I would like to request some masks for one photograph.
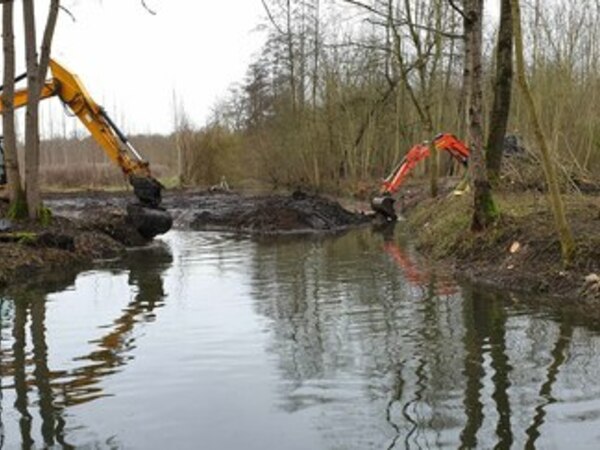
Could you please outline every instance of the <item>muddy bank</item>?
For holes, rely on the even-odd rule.
[[[194,230],[227,230],[255,234],[280,234],[322,232],[334,232],[365,224],[370,222],[370,215],[347,211],[337,202],[321,197],[299,192],[288,195],[249,196],[237,194],[213,193],[196,196],[190,207],[189,227]]]
[[[422,194],[421,202],[406,213],[407,219],[415,234],[417,247],[425,255],[453,266],[458,278],[507,290],[536,294],[557,303],[568,302],[579,310],[600,317],[600,196],[573,195],[565,197],[567,213],[576,240],[577,250],[571,265],[564,268],[561,258],[560,246],[554,227],[554,221],[543,195],[533,192],[496,192],[496,199],[502,215],[497,224],[486,233],[472,233],[469,228],[472,211],[470,194],[463,197],[446,196],[433,200]]]
[[[188,190],[182,191],[173,190],[165,192],[162,205],[173,215],[174,228],[195,230],[228,231],[256,234],[280,234],[319,232],[335,232],[369,223],[372,217],[366,211],[352,211],[341,206],[338,202],[322,197],[299,192],[284,194],[247,195],[236,192],[217,192]],[[84,195],[51,196],[46,203],[55,213],[68,217],[80,219],[89,218],[90,211],[98,211],[108,207],[114,210],[125,207],[130,198],[122,194],[114,195],[99,193],[92,193]]]
[[[119,257],[125,249],[124,245],[106,234],[90,228],[83,227],[66,219],[55,218],[49,227],[40,227],[29,223],[19,223],[8,232],[0,233],[0,286],[25,281],[32,276],[44,272],[62,271],[76,266],[83,267],[96,259],[105,259]]]
[[[45,198],[45,204],[52,211],[53,219],[47,227],[30,221],[13,222],[8,230],[0,231],[0,286],[23,281],[37,273],[56,271],[75,266],[83,268],[94,260],[115,258],[123,255],[126,248],[145,245],[149,242],[133,225],[127,214],[128,206],[132,200],[130,193],[89,192],[85,193],[53,194]],[[173,215],[175,227],[181,229],[230,231],[257,234],[324,232],[334,232],[369,223],[370,215],[347,211],[338,203],[328,199],[298,192],[288,195],[276,195],[248,196],[237,193],[224,192],[188,191],[171,191],[166,194],[162,205]],[[6,216],[6,204],[0,208],[0,219]]]
[[[125,210],[118,208],[104,206],[91,210],[85,217],[75,218],[63,217],[54,213],[49,223],[44,225],[34,221],[10,221],[6,219],[6,203],[0,204],[0,219],[3,225],[0,231],[0,286],[26,282],[31,276],[84,268],[91,264],[94,260],[118,258],[123,255],[127,247],[144,245],[149,242],[127,221]]]

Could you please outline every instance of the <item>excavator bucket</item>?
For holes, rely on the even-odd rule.
[[[165,233],[171,229],[173,222],[172,216],[163,208],[151,208],[138,203],[132,203],[127,206],[127,221],[146,239],[151,240],[156,236]]]
[[[395,211],[394,206],[395,201],[393,197],[386,195],[378,196],[371,199],[371,207],[374,212],[383,216],[387,221],[392,222],[397,220],[397,216]]]
[[[130,175],[129,179],[139,203],[135,203],[127,205],[127,216],[128,220],[145,239],[152,239],[157,235],[165,233],[171,229],[173,223],[172,216],[164,209],[159,206],[161,202],[163,185],[154,178],[145,176]]]

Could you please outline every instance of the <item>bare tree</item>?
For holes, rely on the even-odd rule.
[[[28,98],[25,127],[25,186],[28,211],[30,218],[38,218],[41,207],[41,201],[39,181],[39,164],[40,160],[39,147],[39,105],[41,92],[49,64],[52,41],[60,7],[60,0],[51,0],[49,10],[41,46],[40,58],[38,58],[36,35],[34,0],[23,0],[23,10],[26,54],[28,89],[29,93]]]
[[[499,181],[504,144],[504,138],[506,133],[510,110],[513,72],[513,40],[512,17],[510,0],[501,0],[500,20],[496,56],[496,70],[493,105],[490,114],[489,130],[486,148],[486,162],[489,180],[494,183]]]
[[[555,222],[560,241],[563,260],[565,264],[569,264],[575,249],[575,244],[571,230],[567,220],[561,195],[555,166],[551,156],[548,144],[538,117],[537,109],[526,78],[521,23],[520,5],[518,0],[511,0],[511,4],[513,19],[517,73],[519,84],[527,105],[534,134],[540,149],[543,168],[549,193],[549,202],[554,215]]]
[[[5,163],[11,204],[11,215],[16,218],[20,218],[26,215],[26,210],[24,202],[24,193],[22,188],[18,162],[14,110],[15,78],[15,59],[14,36],[14,0],[4,0],[2,6],[3,22],[3,33],[2,31],[4,64],[2,99],[2,117],[4,140]]]
[[[470,25],[469,33],[465,36],[467,40],[467,47],[470,53],[470,99],[468,112],[469,118],[469,142],[471,153],[470,160],[474,189],[474,209],[471,227],[474,231],[483,230],[496,220],[498,213],[492,196],[490,184],[488,180],[483,154],[482,97],[482,40],[483,0],[464,0],[464,10]]]

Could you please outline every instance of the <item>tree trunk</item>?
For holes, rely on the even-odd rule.
[[[468,7],[465,12],[472,28],[466,37],[471,56],[471,69],[470,86],[471,92],[469,110],[469,140],[471,153],[470,161],[474,187],[474,210],[471,227],[473,231],[480,231],[485,229],[496,220],[498,215],[487,176],[482,149],[483,138],[482,115],[482,28],[483,0],[465,0]]]
[[[466,14],[463,16],[463,35],[464,43],[463,47],[464,51],[463,66],[461,93],[458,106],[459,122],[459,135],[463,136],[467,134],[468,113],[470,104],[471,86],[471,56],[472,50],[469,41],[469,36],[471,36],[473,24]],[[463,11],[467,13],[471,0],[463,0]]]
[[[540,123],[534,100],[525,75],[525,68],[519,0],[511,0],[514,31],[517,76],[524,98],[525,102],[530,114],[530,118],[534,133],[540,149],[543,168],[549,193],[549,201],[554,215],[555,223],[560,240],[563,262],[568,266],[574,253],[575,245],[571,230],[567,221],[563,203],[560,192],[556,169],[552,160],[547,142]]]
[[[25,187],[28,210],[30,218],[36,218],[41,204],[38,170],[39,162],[39,97],[35,95],[40,83],[39,76],[36,37],[35,17],[33,0],[23,0],[23,8],[26,54],[28,89],[30,94],[27,105],[25,125]]]
[[[14,119],[15,65],[14,31],[13,20],[14,0],[8,0],[3,3],[3,31],[2,35],[3,43],[4,66],[2,100],[2,117],[4,140],[4,149],[5,163],[11,206],[11,215],[15,218],[22,218],[27,214],[19,169],[15,123]]]
[[[59,9],[59,0],[51,0],[50,8],[44,33],[41,50],[41,56],[38,62],[34,4],[33,0],[23,0],[23,10],[25,37],[26,57],[28,86],[29,94],[26,114],[25,131],[25,186],[28,211],[30,218],[37,218],[41,208],[41,201],[39,181],[39,164],[40,160],[39,147],[39,106],[41,91],[49,62],[51,45]]]
[[[498,183],[500,176],[505,134],[506,133],[510,109],[513,71],[512,52],[513,41],[512,18],[510,0],[501,0],[501,8],[496,60],[496,75],[493,104],[490,116],[490,125],[486,148],[486,158],[488,177],[492,183]]]

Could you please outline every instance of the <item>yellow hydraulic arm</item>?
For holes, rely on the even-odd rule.
[[[152,176],[148,162],[144,160],[122,132],[117,127],[101,106],[94,101],[78,77],[54,60],[51,60],[49,64],[52,75],[51,79],[45,81],[41,93],[41,99],[57,96],[75,114],[112,161],[116,163],[128,177],[136,195],[142,204],[152,207],[156,207],[160,204],[162,185]],[[14,107],[18,108],[27,105],[30,91],[26,88],[15,91]],[[0,113],[2,113],[2,107],[0,103]]]

